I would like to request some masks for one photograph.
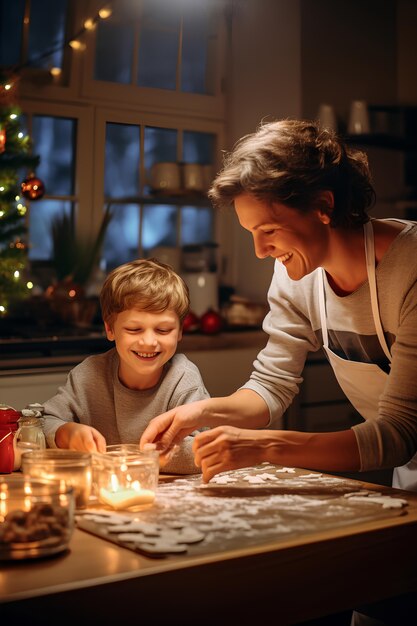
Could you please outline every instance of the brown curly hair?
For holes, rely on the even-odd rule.
[[[242,137],[235,145],[232,151],[225,155],[223,167],[213,182],[208,195],[215,207],[231,206],[237,196],[243,193],[251,194],[259,200],[271,203],[276,201],[306,213],[317,207],[317,199],[321,191],[330,190],[334,195],[334,208],[331,212],[331,225],[335,227],[358,227],[369,220],[367,212],[375,202],[375,192],[372,184],[367,155],[361,151],[347,146],[335,132],[320,127],[317,122],[287,119],[261,124],[256,132]]]

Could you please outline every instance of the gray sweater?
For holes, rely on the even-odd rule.
[[[353,426],[358,443],[362,470],[399,466],[409,461],[417,449],[417,224],[411,222],[397,235],[376,269],[377,288],[381,321],[385,336],[392,355],[391,368],[379,344],[372,315],[368,281],[346,297],[338,297],[325,280],[325,292],[330,349],[342,358],[376,364],[389,374],[384,392],[379,399],[378,418]],[[302,372],[309,351],[316,351],[323,347],[318,297],[320,268],[298,281],[291,280],[282,264],[276,262],[274,274],[268,295],[270,310],[264,321],[264,329],[269,335],[268,344],[258,355],[250,380],[243,386],[257,392],[268,404],[271,420],[270,427],[279,429],[282,415],[292,401],[302,381]]]
[[[44,428],[48,446],[55,447],[55,432],[64,422],[73,421],[94,427],[105,437],[107,445],[123,443],[138,443],[141,435],[152,418],[176,406],[209,397],[197,367],[182,354],[176,354],[165,366],[163,375],[155,387],[143,390],[133,390],[126,387],[120,382],[118,375],[119,359],[117,352],[114,348],[105,353],[88,357],[70,371],[65,385],[59,388],[56,395],[44,403],[45,409],[45,419]],[[189,436],[184,439],[163,471],[181,474],[197,473],[201,470],[195,466],[191,448],[193,437]]]

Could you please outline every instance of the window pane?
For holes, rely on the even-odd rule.
[[[107,230],[103,248],[106,267],[107,272],[119,265],[132,260],[138,258],[139,236],[139,209],[138,205],[132,204],[120,205],[112,204],[111,208],[113,215]]]
[[[176,86],[176,78],[180,22],[180,9],[177,3],[169,3],[159,0],[145,0],[142,19],[140,23],[140,33],[137,82],[139,86],[174,90]]]
[[[212,51],[209,45],[212,41],[210,34],[210,6],[207,0],[193,0],[193,2],[188,3],[183,15],[182,71],[181,80],[181,87],[182,91],[194,93],[212,93],[213,87],[210,83],[212,82],[212,78],[209,72],[208,55]]]
[[[30,11],[29,48],[28,54],[31,66],[44,68],[57,67],[62,67],[62,61],[65,38],[67,9],[67,0],[31,0]],[[50,50],[54,50],[53,54],[47,54]]]
[[[182,219],[181,227],[182,239],[182,245],[207,243],[213,241],[213,210],[209,207],[200,207],[184,206],[181,213]]]
[[[142,241],[142,245],[145,257],[149,250],[157,246],[175,246],[177,243],[177,208],[174,206],[160,205],[148,205],[143,207]]]
[[[97,80],[108,81],[125,84],[131,83],[134,36],[133,24],[120,24],[105,20],[106,21],[99,21],[98,26],[96,45],[94,78]]]
[[[46,195],[72,195],[74,191],[75,149],[76,120],[56,117],[34,116],[32,131],[33,147],[34,153],[39,154],[41,158],[37,171],[38,176],[45,184]]]
[[[30,235],[29,258],[32,261],[41,261],[50,260],[52,256],[51,222],[54,217],[63,213],[70,215],[72,210],[72,203],[68,201],[48,200],[41,200],[30,203],[29,218],[29,231]]]
[[[8,66],[20,64],[20,59],[22,40],[22,27],[24,14],[25,0],[0,0],[0,65]]]
[[[184,131],[183,136],[183,162],[190,163],[209,164],[213,163],[215,143],[215,136],[214,134],[189,131]]]
[[[177,130],[151,127],[145,127],[144,142],[144,151],[145,167],[147,175],[147,183],[149,183],[152,166],[158,162],[177,162],[177,142],[178,134]],[[150,190],[150,186],[147,184],[145,188],[147,194]]]
[[[117,198],[135,196],[139,194],[140,138],[140,126],[122,124],[106,123],[105,175],[105,196],[109,198]]]

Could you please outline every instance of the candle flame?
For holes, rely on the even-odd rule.
[[[131,483],[131,488],[136,491],[139,492],[141,489],[140,481],[136,480]]]
[[[114,474],[112,474],[110,478],[111,489],[114,493],[115,492],[119,490],[119,482],[116,475]]]

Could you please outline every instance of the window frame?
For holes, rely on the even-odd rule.
[[[211,133],[215,135],[218,147],[224,146],[224,127],[223,123],[207,120],[190,119],[184,116],[178,117],[168,116],[160,114],[103,107],[96,113],[94,130],[96,159],[94,171],[93,186],[93,221],[97,229],[102,217],[104,207],[108,201],[104,193],[105,159],[106,123],[115,123],[135,125],[141,127],[149,126],[176,130],[180,132],[177,148],[177,160],[181,162],[182,147],[181,132],[190,131]],[[134,199],[138,205],[159,204],[170,204],[178,207],[183,205],[202,206],[210,206],[209,199],[183,196],[179,199],[166,199],[162,196],[157,199],[143,195],[139,195]],[[214,236],[217,240],[221,229],[216,211],[214,215]],[[144,162],[141,158],[140,167],[140,175],[143,182],[145,175]],[[114,204],[120,204],[127,203],[128,198],[116,198]],[[214,172],[219,167],[219,162],[213,162]],[[129,203],[133,203],[133,199],[129,197]],[[215,153],[219,156],[219,149]]]
[[[48,102],[42,102],[24,99],[21,103],[22,113],[28,117],[28,127],[30,131],[32,116],[39,115],[44,116],[76,119],[75,158],[74,178],[75,182],[74,194],[66,196],[58,196],[49,194],[46,188],[44,199],[52,199],[67,200],[75,204],[75,222],[76,232],[80,234],[91,233],[95,226],[89,207],[91,207],[93,202],[92,186],[90,182],[94,174],[94,150],[93,145],[94,135],[93,130],[94,126],[93,109],[79,105],[59,104]]]
[[[122,102],[127,106],[139,104],[142,111],[151,113],[156,110],[162,114],[180,115],[186,113],[198,117],[225,121],[226,101],[223,86],[223,78],[225,74],[226,26],[220,10],[218,8],[218,44],[216,52],[216,69],[214,83],[214,95],[208,95],[183,92],[175,90],[141,87],[135,84],[128,85],[96,80],[94,78],[94,68],[96,43],[96,29],[86,33],[87,48],[84,52],[84,69],[81,87],[81,93],[83,97],[97,99],[104,103],[114,101],[118,103]],[[102,3],[97,0],[90,0],[90,13],[97,12]]]

